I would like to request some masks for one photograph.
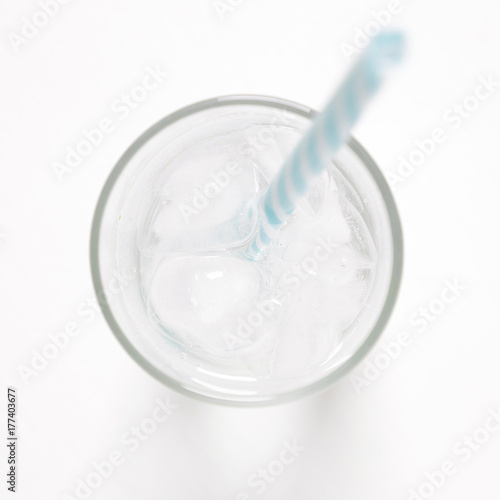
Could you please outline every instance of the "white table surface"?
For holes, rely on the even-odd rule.
[[[321,394],[282,406],[247,409],[214,406],[186,398],[164,387],[135,364],[114,338],[101,315],[82,314],[93,295],[88,256],[90,223],[100,190],[118,158],[137,136],[166,114],[199,100],[223,94],[249,93],[281,96],[320,109],[350,64],[342,50],[373,17],[372,11],[395,6],[389,1],[262,0],[220,1],[221,19],[212,0],[70,0],[28,39],[19,38],[25,19],[45,22],[36,0],[1,0],[0,31],[0,100],[0,237],[1,370],[0,435],[6,436],[7,385],[18,388],[18,460],[17,497],[12,497],[3,478],[0,498],[40,499],[231,499],[406,500],[413,488],[421,498],[492,500],[499,499],[500,433],[491,415],[500,410],[500,360],[499,184],[500,86],[494,87],[474,111],[459,119],[457,105],[475,106],[474,93],[482,78],[500,82],[500,7],[496,0],[402,0],[389,25],[403,29],[409,38],[409,56],[370,108],[354,133],[386,173],[397,172],[400,156],[408,158],[417,141],[429,137],[439,127],[446,137],[427,158],[394,188],[405,234],[405,262],[403,284],[394,314],[380,343],[353,374],[362,378],[369,363],[383,362],[382,349],[406,330],[411,343],[369,382],[348,377]],[[58,181],[52,166],[92,128],[108,117],[115,127],[81,164]],[[169,73],[127,117],[112,104],[141,81],[150,65]],[[20,374],[57,333],[74,324],[80,333],[38,371]],[[177,408],[145,440],[134,446],[130,432],[151,417],[159,399]],[[93,464],[110,460],[121,462],[95,489],[76,491],[79,480],[99,483]],[[438,300],[448,280],[460,286],[444,307]],[[7,449],[3,440],[0,455],[2,478],[7,470]],[[421,320],[429,303],[441,314]],[[453,474],[434,474],[435,488],[426,476],[444,468]],[[286,444],[299,447],[295,455],[282,453]],[[280,454],[289,464],[279,466]]]

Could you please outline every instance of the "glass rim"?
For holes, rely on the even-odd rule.
[[[206,402],[229,406],[265,406],[292,401],[311,395],[327,388],[342,378],[362,361],[375,344],[383,332],[393,310],[401,283],[403,263],[403,241],[401,224],[395,201],[389,186],[379,167],[357,140],[350,136],[347,146],[361,161],[379,189],[386,207],[390,225],[393,248],[392,270],[385,302],[372,329],[353,354],[331,373],[305,386],[260,400],[244,399],[235,400],[219,398],[199,393],[182,386],[180,382],[168,376],[155,366],[133,346],[117,322],[107,301],[98,301],[107,324],[121,345],[136,363],[157,380],[168,387],[184,395]],[[101,225],[108,199],[118,178],[129,162],[139,149],[163,129],[188,116],[207,109],[231,105],[261,105],[291,112],[312,120],[317,112],[303,105],[285,99],[261,95],[242,94],[222,96],[201,101],[182,108],[168,115],[154,124],[136,139],[121,156],[109,175],[100,193],[92,223],[90,239],[90,256],[91,274],[95,292],[99,298],[104,289],[99,262],[99,246]]]

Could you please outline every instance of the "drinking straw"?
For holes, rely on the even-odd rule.
[[[363,52],[321,114],[316,117],[313,123],[272,181],[264,194],[260,208],[259,228],[244,253],[251,259],[259,258],[276,236],[279,229],[287,220],[318,175],[322,173],[333,157],[349,138],[349,132],[369,100],[380,86],[388,69],[401,60],[404,50],[404,39],[400,32],[383,32],[376,36]]]

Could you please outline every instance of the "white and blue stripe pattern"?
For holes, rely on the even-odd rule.
[[[300,200],[306,193],[313,180],[326,168],[332,157],[348,139],[350,130],[358,118],[366,103],[379,87],[387,69],[401,59],[404,44],[402,35],[397,32],[380,34],[372,40],[329,103],[322,114],[318,116],[293,153],[287,160],[278,174],[273,180],[264,195],[260,213],[260,227],[246,251],[248,258],[256,259],[274,238],[276,233],[295,208]]]

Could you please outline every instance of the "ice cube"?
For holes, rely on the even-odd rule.
[[[247,318],[253,306],[259,299],[263,283],[262,269],[246,260],[228,256],[184,256],[164,259],[154,274],[149,291],[148,299],[151,309],[164,329],[168,331],[171,337],[187,345],[192,345],[213,353],[222,353],[248,344],[252,340],[241,337],[244,342],[236,343],[228,342],[227,333],[237,334],[238,323],[241,318]]]
[[[182,252],[227,248],[237,245],[250,235],[256,223],[257,213],[256,207],[257,199],[256,195],[261,188],[253,161],[240,153],[241,140],[236,137],[231,148],[223,147],[227,140],[223,137],[213,137],[208,140],[198,143],[184,151],[168,164],[157,180],[158,187],[152,200],[146,200],[150,205],[148,215],[144,223],[144,228],[139,234],[139,247],[144,255],[160,251],[169,251]]]

